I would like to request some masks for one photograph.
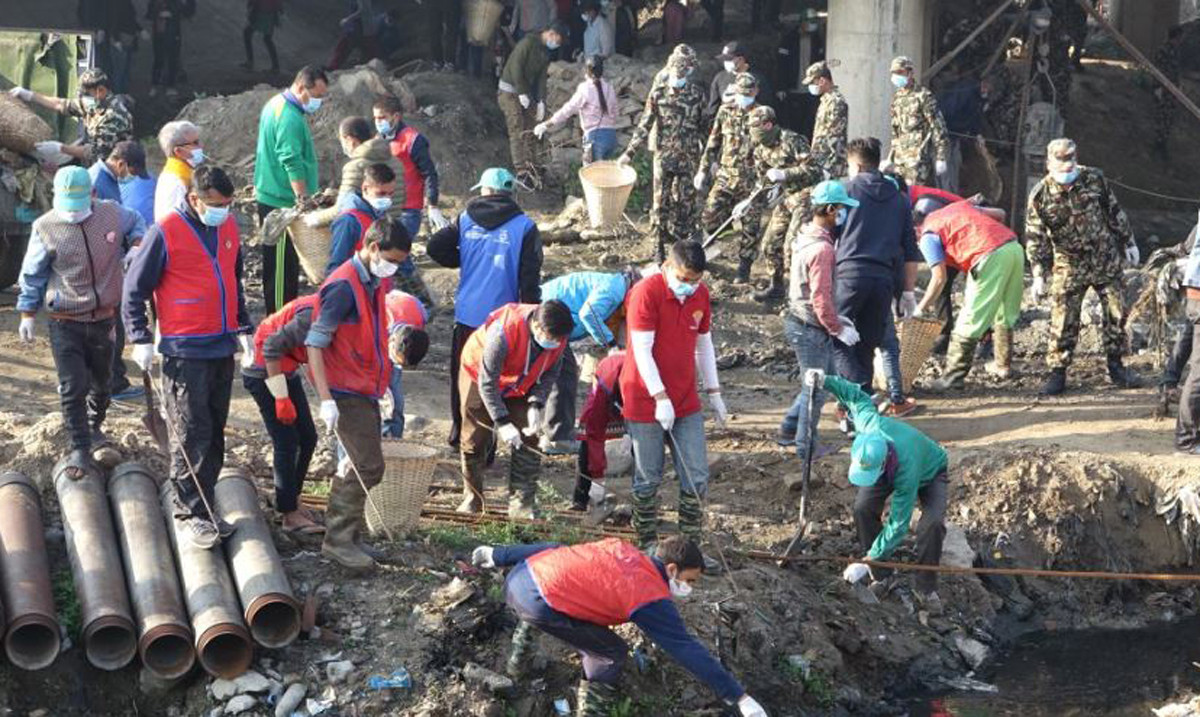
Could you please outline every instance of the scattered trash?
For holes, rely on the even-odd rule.
[[[554,701],[554,705],[555,713],[560,716],[566,716],[570,714],[570,706],[569,701],[565,698],[559,698]]]
[[[410,674],[403,666],[393,671],[390,676],[374,675],[369,678],[367,682],[369,689],[373,690],[396,689],[412,689],[412,680]]]

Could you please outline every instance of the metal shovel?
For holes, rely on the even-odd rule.
[[[781,567],[787,564],[787,559],[800,549],[808,526],[806,512],[813,458],[815,451],[815,440],[818,417],[813,415],[815,404],[815,394],[818,389],[815,385],[810,387],[810,393],[806,407],[809,423],[808,448],[804,464],[802,479],[802,489],[799,510],[798,527],[796,532],[790,541],[777,564]]]
[[[154,400],[154,392],[149,372],[143,372],[144,397],[146,404],[146,411],[142,418],[142,423],[153,438],[161,451],[169,456],[168,429],[161,413],[157,410]]]

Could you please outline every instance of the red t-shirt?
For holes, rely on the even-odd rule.
[[[694,294],[680,304],[661,273],[639,281],[630,291],[626,301],[627,311],[626,318],[629,331],[652,331],[656,333],[653,354],[664,387],[673,404],[677,418],[701,411],[701,404],[697,389],[695,354],[698,334],[710,332],[711,322],[711,308],[708,289],[702,282]],[[620,381],[625,418],[631,421],[654,422],[655,405],[637,368],[633,350],[628,350]]]

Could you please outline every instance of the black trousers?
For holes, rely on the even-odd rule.
[[[562,356],[558,378],[547,398],[544,421],[546,426],[546,432],[552,441],[569,441],[574,438],[576,430],[576,403],[580,370],[573,351],[568,347]]]
[[[1190,324],[1178,333],[1172,347],[1171,352],[1165,367],[1159,385],[1166,385],[1173,388],[1178,385],[1181,379],[1184,367],[1189,364],[1194,343],[1194,324]]]
[[[318,434],[300,377],[296,375],[287,378],[289,396],[296,410],[296,421],[291,425],[285,425],[276,418],[274,398],[267,387],[265,379],[243,375],[242,380],[244,387],[257,404],[273,447],[273,469],[276,511],[285,513],[297,510],[299,495],[318,441]]]
[[[943,472],[918,491],[921,513],[916,532],[918,565],[939,565],[945,534],[944,516],[946,511],[949,485],[947,473]],[[864,554],[871,548],[882,529],[882,516],[886,501],[893,491],[892,486],[874,486],[858,488],[853,510],[861,548]],[[932,572],[918,572],[915,578],[915,585],[918,590],[926,593],[936,589],[937,574]],[[874,569],[875,578],[882,578],[881,572],[891,572]]]
[[[893,285],[891,281],[877,277],[839,276],[837,280],[837,312],[850,319],[861,336],[859,342],[850,348],[838,341],[834,341],[834,356],[837,373],[844,378],[868,388],[871,381],[875,350],[882,344],[887,324],[887,312],[892,311]]]
[[[725,0],[701,0],[701,4],[703,8],[709,16],[712,24],[712,41],[719,41],[723,35],[724,12]]]
[[[1188,450],[1200,445],[1200,351],[1192,350],[1189,365],[1189,372],[1180,394],[1176,431],[1176,446],[1181,449]],[[1186,306],[1187,316],[1192,325],[1193,347],[1200,339],[1200,300],[1188,299]]]
[[[170,87],[175,85],[180,73],[182,33],[177,29],[169,29],[165,31],[154,33],[152,37],[152,53],[153,57],[152,72],[152,84]]]
[[[457,58],[456,45],[462,13],[462,0],[439,0],[428,6],[431,25],[429,32],[432,60],[437,63],[453,62]]]
[[[452,333],[451,342],[451,359],[449,376],[452,426],[447,442],[452,446],[457,446],[459,442],[462,422],[461,403],[461,397],[458,380],[460,368],[462,351],[468,338],[475,328],[459,323],[455,323]]]
[[[115,394],[125,390],[131,386],[127,374],[127,370],[123,358],[125,343],[125,329],[119,312],[115,318],[113,356],[110,385],[111,393]]]
[[[288,235],[284,234],[276,246],[261,246],[262,268],[262,280],[266,316],[275,313],[278,309],[298,296],[300,264],[294,245]],[[257,211],[260,221],[276,208],[260,203]]]
[[[170,473],[177,499],[177,506],[182,514],[208,519],[208,514],[197,488],[197,483],[211,506],[213,498],[213,489],[223,466],[225,442],[224,432],[229,412],[234,374],[234,358],[199,359],[164,356],[163,361],[163,397],[166,420],[172,422]]]
[[[90,450],[92,430],[100,427],[105,418],[110,401],[111,378],[115,320],[111,318],[94,322],[87,322],[51,319],[49,323],[49,335],[52,353],[58,375],[61,410],[73,449]]]

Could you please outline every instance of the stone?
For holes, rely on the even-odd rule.
[[[989,655],[989,648],[981,642],[969,637],[962,633],[957,633],[954,637],[954,643],[956,648],[970,667],[977,670],[987,659]]]
[[[293,683],[284,692],[276,704],[274,713],[276,717],[291,717],[291,714],[299,707],[305,696],[306,692],[306,686],[302,683]]]
[[[138,688],[140,693],[147,696],[154,697],[165,695],[179,685],[184,678],[165,678],[155,674],[143,666],[139,671],[138,680]]]
[[[238,694],[237,683],[231,680],[221,679],[216,679],[210,686],[210,690],[214,699],[222,702],[227,700]]]
[[[347,659],[338,661],[327,663],[325,667],[328,681],[335,684],[342,682],[352,673],[355,668],[354,664]]]
[[[271,686],[270,682],[265,676],[251,669],[234,680],[237,694],[262,694],[268,692]]]
[[[248,694],[242,694],[234,697],[225,704],[224,715],[238,715],[247,712],[255,707],[258,703],[257,699],[253,696]]]
[[[976,558],[976,553],[969,544],[964,529],[952,522],[946,522],[946,533],[943,545],[941,560],[942,565],[964,568],[972,567]]]
[[[472,662],[468,662],[462,670],[463,677],[468,681],[482,686],[494,694],[505,694],[511,692],[514,687],[513,680]]]

